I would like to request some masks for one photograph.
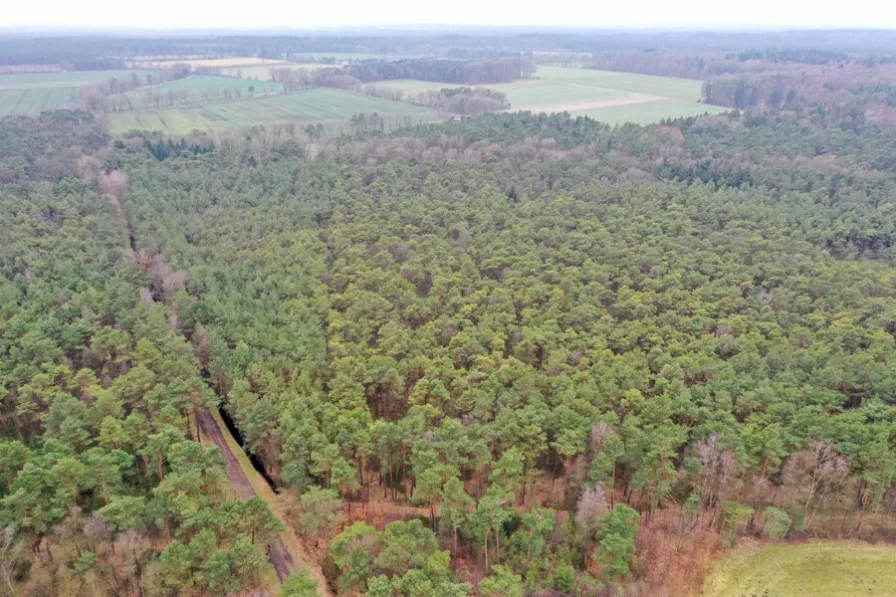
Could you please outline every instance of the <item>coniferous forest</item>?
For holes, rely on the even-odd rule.
[[[869,93],[842,101],[812,97],[645,126],[607,124],[567,114],[498,113],[395,128],[354,129],[330,135],[292,125],[177,137],[138,132],[113,138],[95,113],[66,110],[0,120],[0,595],[79,596],[368,595],[372,597],[688,595],[697,593],[713,559],[745,536],[768,541],[826,539],[896,542],[896,137]],[[230,434],[247,457],[222,444]]]

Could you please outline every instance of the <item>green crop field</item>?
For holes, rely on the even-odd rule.
[[[34,115],[44,111],[76,106],[80,104],[80,88],[92,82],[115,78],[124,78],[133,73],[145,74],[150,71],[118,70],[90,71],[24,74],[0,75],[0,117],[11,115]]]
[[[267,125],[291,122],[299,124],[320,123],[334,124],[345,121],[354,114],[375,112],[381,115],[408,115],[414,122],[439,118],[438,112],[421,107],[334,89],[317,89],[303,92],[269,96],[262,98],[223,102],[179,109],[169,109],[150,111],[136,111],[110,115],[110,131],[117,134],[133,130],[155,130],[178,134],[188,133],[192,130],[230,129],[254,125]]]
[[[806,597],[823,595],[827,597],[876,596],[896,596],[896,547],[848,542],[825,542],[817,541],[797,545],[779,544],[764,546],[755,542],[749,542],[737,548],[718,564],[702,589],[701,597]]]
[[[698,103],[701,93],[701,81],[562,67],[539,67],[534,78],[506,84],[485,85],[486,87],[504,92],[510,101],[512,110],[529,110],[535,112],[568,112],[574,116],[588,116],[614,124],[629,122],[644,124],[657,121],[663,118],[722,112],[724,108]],[[444,83],[402,80],[376,83],[376,85],[404,91],[409,93],[446,87]]]
[[[256,94],[276,93],[282,91],[282,83],[271,81],[253,81],[227,76],[203,75],[194,75],[185,78],[156,85],[149,88],[155,91],[163,92],[171,89],[176,91],[187,88],[197,92],[209,88],[238,88],[247,93],[250,87],[254,87]],[[138,93],[148,88],[143,88],[136,91]]]

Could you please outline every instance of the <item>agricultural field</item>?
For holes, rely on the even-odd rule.
[[[344,63],[355,60],[379,59],[382,60],[395,60],[418,57],[418,56],[406,54],[387,54],[365,53],[335,52],[301,52],[302,56],[307,56],[321,59],[326,58],[334,58],[339,63]]]
[[[701,81],[674,78],[560,67],[539,67],[534,78],[505,84],[487,85],[488,88],[504,92],[511,104],[511,110],[527,110],[535,112],[568,112],[574,116],[587,116],[614,124],[629,122],[644,124],[658,121],[664,118],[723,112],[724,108],[698,103],[701,93]],[[403,80],[375,83],[379,86],[400,90],[410,93],[446,87],[445,83]]]
[[[270,70],[274,67],[286,67],[290,68],[312,70],[327,67],[331,67],[334,65],[309,63],[282,63],[275,65],[247,66],[237,66],[224,68],[220,69],[220,73],[224,75],[246,79],[261,80],[270,80]]]
[[[150,60],[134,61],[133,66],[140,68],[168,68],[176,64],[186,63],[194,67],[208,67],[212,68],[219,67],[228,67],[271,66],[281,65],[287,62],[283,60],[271,59],[252,57],[232,57],[228,58],[204,59],[181,59],[159,60]]]
[[[115,78],[124,78],[133,73],[142,74],[149,71],[111,70],[107,71],[87,71],[0,75],[0,117],[15,115],[35,115],[41,112],[80,105],[80,88],[92,82]]]
[[[215,103],[186,108],[127,112],[110,115],[110,131],[114,134],[120,134],[132,130],[155,130],[175,134],[184,134],[196,129],[204,130],[231,129],[248,126],[278,124],[290,122],[302,125],[312,123],[338,124],[345,121],[354,114],[375,112],[381,115],[396,117],[407,115],[414,122],[439,118],[439,113],[429,109],[400,102],[396,102],[345,91],[321,88],[297,93],[283,94],[254,99]]]
[[[239,88],[248,94],[250,87],[254,88],[254,94],[266,94],[283,92],[282,83],[270,81],[252,81],[228,76],[206,75],[193,75],[185,78],[160,84],[149,88],[142,88],[138,91],[149,89],[156,91],[166,91],[170,89],[177,91],[184,89],[190,89],[198,94],[203,90],[213,88]]]
[[[896,547],[884,545],[879,546],[855,542],[812,542],[794,545],[780,544],[764,546],[754,540],[740,546],[718,564],[704,586],[700,597],[797,597],[823,595],[828,597],[875,596],[896,596]]]

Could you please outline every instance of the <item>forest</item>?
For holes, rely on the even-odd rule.
[[[327,135],[321,127],[259,126],[213,135],[109,134],[101,117],[77,109],[0,120],[0,596],[197,597],[236,595],[419,597],[677,596],[697,593],[714,559],[744,537],[770,542],[824,539],[896,543],[896,300],[896,137],[881,107],[892,107],[888,60],[831,42],[809,47],[797,35],[788,51],[757,43],[726,54],[665,54],[649,67],[703,79],[711,93],[723,81],[798,81],[795,68],[814,73],[814,82],[774,100],[735,102],[726,114],[614,126],[561,114],[498,113],[385,129],[375,114],[355,116],[351,130]],[[410,100],[464,114],[507,105],[504,95],[466,86],[471,72],[530,74],[531,61],[501,58],[502,45],[488,59],[457,59],[448,75],[445,60],[355,62],[340,68],[359,81],[427,76],[453,85]],[[229,427],[270,492],[246,499],[233,484],[231,453],[209,442],[217,416]],[[643,72],[648,64],[621,50],[595,65]],[[284,536],[301,543],[306,560],[282,571]],[[372,40],[341,40],[357,50]]]

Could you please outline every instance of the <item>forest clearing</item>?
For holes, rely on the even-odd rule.
[[[815,541],[769,545],[747,540],[716,563],[699,597],[752,597],[758,595],[773,597],[851,597],[855,596],[886,597],[896,594],[896,546],[843,541]]]

